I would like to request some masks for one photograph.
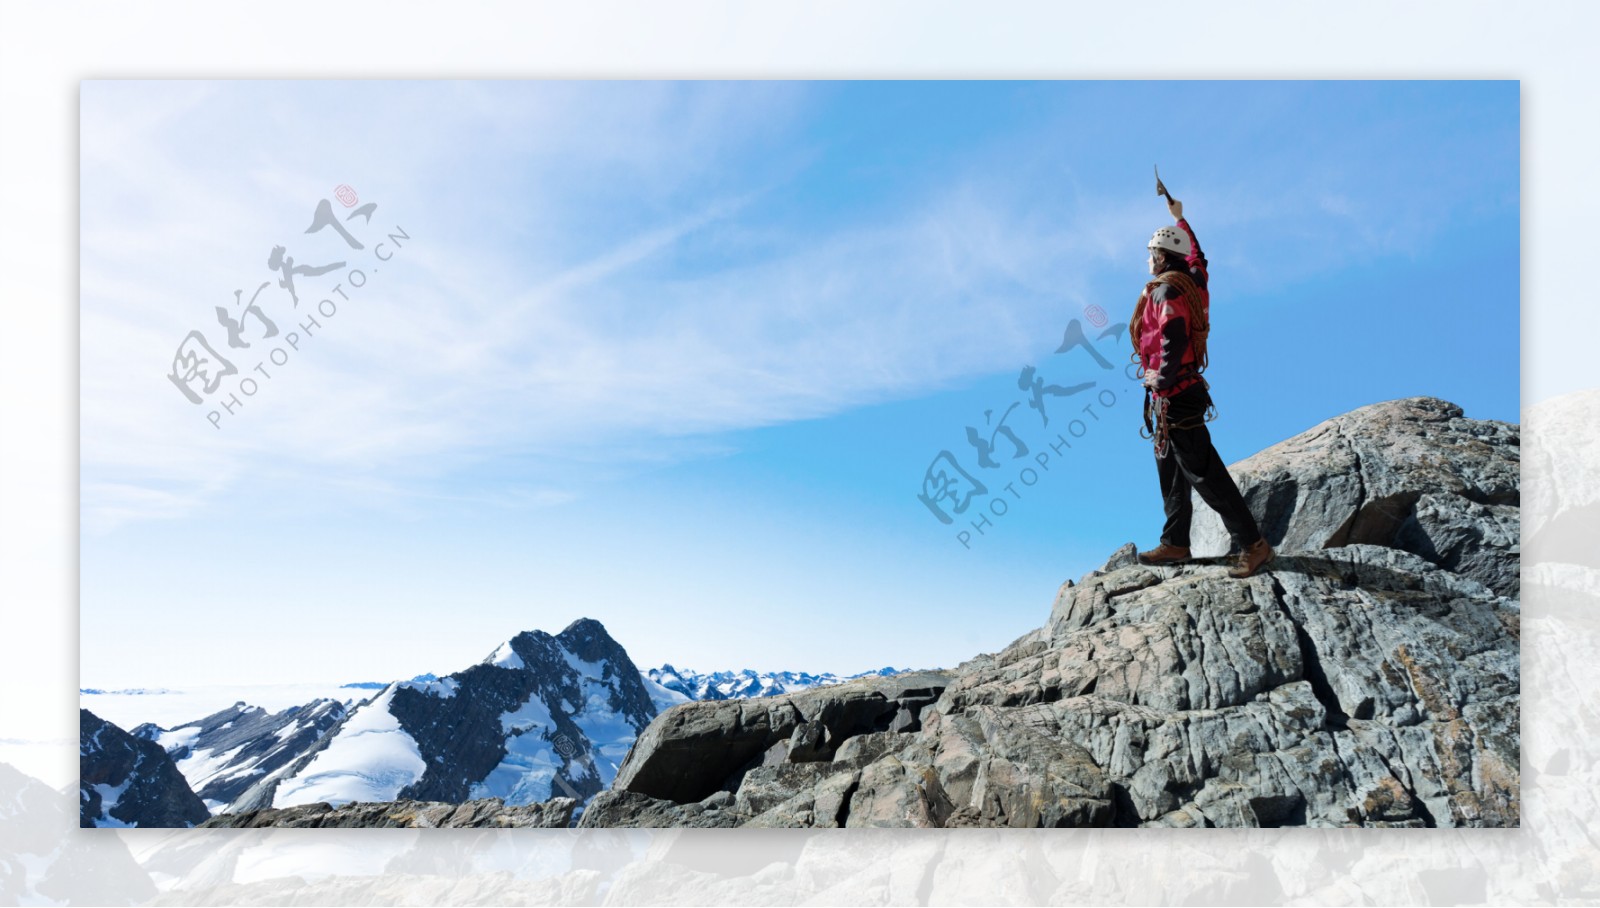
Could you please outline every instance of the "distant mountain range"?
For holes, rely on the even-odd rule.
[[[891,676],[911,670],[888,667],[841,677],[832,673],[814,674],[794,671],[758,672],[749,669],[701,673],[675,667],[669,663],[645,672],[650,679],[664,688],[680,693],[690,700],[722,700],[779,695],[858,678]]]
[[[365,681],[347,683],[340,685],[341,689],[368,690],[381,690],[387,687],[390,682]],[[414,677],[409,680],[415,682],[426,682],[439,680],[437,676],[432,673],[425,673]]]
[[[530,630],[505,641],[479,663],[443,677],[428,672],[398,682],[350,682],[339,687],[366,695],[365,700],[322,698],[274,713],[242,701],[198,719],[169,727],[146,722],[127,732],[86,711],[86,739],[102,743],[82,749],[83,776],[113,783],[82,786],[83,825],[189,826],[209,815],[327,803],[337,806],[356,801],[458,802],[497,797],[513,807],[569,796],[580,805],[608,786],[636,737],[660,711],[691,700],[770,696],[862,677],[895,674],[889,667],[842,678],[831,673],[724,671],[703,674],[666,665],[642,673],[599,622],[585,617],[555,635]],[[85,690],[85,694],[179,693],[163,689]],[[123,783],[137,798],[117,797]]]

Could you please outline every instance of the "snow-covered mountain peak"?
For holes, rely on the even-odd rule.
[[[668,706],[678,698],[649,684],[625,652],[598,621],[584,617],[555,635],[539,630],[524,631],[503,642],[482,661],[444,677],[395,682],[358,707],[310,753],[253,787],[231,805],[229,811],[327,801],[414,799],[456,802],[497,796],[516,806],[563,795],[583,800],[608,785],[631,744],[666,700]]]

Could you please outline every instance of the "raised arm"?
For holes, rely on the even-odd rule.
[[[1206,287],[1208,280],[1208,264],[1205,256],[1191,227],[1186,219],[1179,218],[1176,225],[1187,234],[1191,243],[1191,251],[1185,258],[1191,275],[1201,287]]]
[[[1208,263],[1192,228],[1184,217],[1183,204],[1177,200],[1169,200],[1168,205],[1169,211],[1176,221],[1176,225],[1188,236],[1191,244],[1191,252],[1185,257],[1189,272],[1201,287],[1206,287],[1208,280]]]

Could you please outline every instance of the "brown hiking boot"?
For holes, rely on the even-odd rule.
[[[1163,542],[1154,549],[1138,553],[1137,559],[1140,564],[1153,566],[1174,565],[1188,561],[1190,557],[1190,548],[1174,546]]]
[[[1254,575],[1262,566],[1271,561],[1276,553],[1263,537],[1250,546],[1238,556],[1236,564],[1229,571],[1229,575],[1234,578],[1247,578]]]

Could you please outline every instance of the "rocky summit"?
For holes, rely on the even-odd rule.
[[[1506,422],[1465,418],[1461,407],[1435,398],[1415,397],[1366,406],[1334,418],[1232,465],[1229,469],[1270,543],[1277,547],[1302,551],[1362,543],[1401,548],[1444,568],[1479,581],[1501,595],[1518,597],[1520,565],[1520,427]],[[1217,515],[1195,497],[1192,549],[1197,556],[1235,551]]]
[[[610,789],[590,800],[580,826],[1183,826],[1516,826],[1519,822],[1519,438],[1514,424],[1466,419],[1459,407],[1427,397],[1371,405],[1328,421],[1232,467],[1279,555],[1262,574],[1233,580],[1221,556],[1161,569],[1137,565],[1131,542],[1082,579],[1063,584],[1046,623],[998,653],[982,655],[951,670],[869,678],[770,698],[686,703],[661,713],[633,743]],[[1208,542],[1218,556],[1227,544],[1216,527]]]

